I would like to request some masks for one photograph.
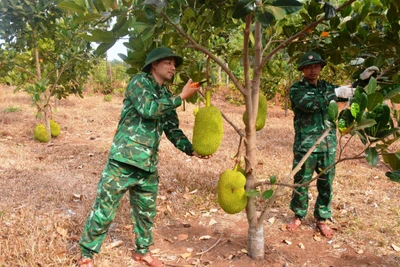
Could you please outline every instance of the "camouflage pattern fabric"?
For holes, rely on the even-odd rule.
[[[158,159],[158,149],[163,131],[167,138],[179,149],[188,155],[192,155],[194,150],[190,141],[179,128],[179,121],[175,109],[183,103],[179,96],[173,96],[164,85],[160,87],[152,75],[148,73],[143,72],[134,76],[130,82],[125,93],[123,106],[117,132],[114,138],[111,148],[109,158],[132,165],[147,171],[152,172],[157,171]]]
[[[314,217],[320,219],[326,219],[331,218],[332,214],[330,206],[333,194],[332,184],[335,174],[335,168],[331,168],[325,173],[320,176],[316,182],[318,191],[318,197],[317,197],[314,209]],[[294,183],[299,184],[308,182],[313,178],[314,169],[317,173],[333,165],[336,157],[336,149],[332,149],[328,152],[322,152],[312,153],[306,161],[299,172],[298,171],[294,177]],[[296,191],[293,191],[292,198],[290,205],[291,210],[295,213],[295,216],[301,219],[306,216],[308,208],[308,186],[296,188]],[[299,152],[295,152],[294,157],[293,166],[297,166],[297,165],[306,153]]]
[[[105,167],[98,185],[97,193],[97,197],[86,222],[82,236],[79,243],[81,248],[81,253],[83,257],[92,258],[94,253],[99,253],[103,242],[107,234],[109,228],[114,218],[121,199],[127,190],[129,192],[129,197],[131,208],[131,217],[134,227],[134,231],[136,238],[136,252],[140,254],[147,254],[149,246],[153,243],[152,229],[156,212],[156,199],[158,191],[158,175],[156,172],[150,173],[130,165],[113,160],[109,160]]]
[[[121,116],[115,136],[110,150],[108,162],[102,174],[98,187],[97,197],[87,220],[80,242],[82,256],[91,258],[94,253],[98,253],[114,218],[115,212],[124,193],[129,190],[132,220],[136,237],[136,252],[140,254],[146,254],[153,241],[151,232],[156,211],[156,198],[158,190],[158,175],[157,171],[158,159],[158,148],[163,133],[179,149],[191,157],[194,151],[192,144],[179,128],[179,121],[175,109],[182,104],[182,99],[178,96],[173,96],[164,85],[159,86],[151,73],[142,72],[131,79],[125,94]]]
[[[304,79],[293,84],[290,90],[290,98],[294,115],[294,120],[295,138],[293,146],[294,155],[293,168],[295,168],[299,162],[306,153],[315,143],[327,128],[324,121],[328,119],[328,105],[331,100],[337,100],[335,92],[335,85],[319,80],[317,86],[310,83]],[[295,184],[309,182],[312,178],[314,171],[318,173],[322,170],[330,166],[335,162],[336,154],[336,129],[332,129],[326,138],[319,144],[294,178]],[[314,212],[314,216],[318,218],[330,218],[331,214],[330,205],[332,197],[332,183],[336,170],[332,168],[317,181],[318,195]],[[296,189],[298,193],[294,192],[292,196],[290,207],[297,217],[302,218],[306,216],[308,207],[308,187],[301,187]]]
[[[294,151],[306,152],[313,146],[315,142],[323,133],[327,127],[324,122],[327,118],[327,111],[330,100],[337,100],[334,88],[338,87],[324,81],[318,81],[318,86],[314,86],[304,79],[303,80],[295,83],[290,89],[290,98],[292,107],[294,114],[294,120],[295,138],[293,148]],[[336,129],[332,129],[330,133],[319,145],[313,152],[325,152],[332,148],[336,148]]]

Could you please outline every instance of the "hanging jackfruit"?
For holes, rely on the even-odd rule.
[[[194,123],[192,142],[194,150],[196,153],[202,156],[206,156],[214,154],[218,149],[222,141],[223,135],[223,120],[222,115],[218,108],[214,106],[210,106],[210,92],[208,89],[206,92],[206,106],[199,109],[195,117],[195,125]]]
[[[47,132],[46,127],[41,123],[37,125],[36,126],[34,129],[34,139],[35,139],[42,142],[48,142],[50,141],[50,137],[48,133]]]
[[[58,123],[56,123],[53,119],[51,120],[50,121],[50,126],[51,132],[51,136],[56,137],[60,135],[60,127]]]
[[[258,107],[258,109],[256,121],[256,131],[258,131],[264,128],[266,121],[267,113],[267,109],[268,105],[266,97],[264,94],[259,94]],[[243,114],[243,122],[245,123],[247,120],[247,114],[246,110]]]
[[[233,170],[225,170],[221,175],[218,181],[218,202],[222,209],[229,214],[233,214],[238,213],[246,208],[247,202],[247,197],[245,191],[246,178],[241,172]]]

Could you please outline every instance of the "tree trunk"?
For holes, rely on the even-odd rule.
[[[264,243],[264,226],[262,222],[258,224],[255,227],[249,226],[248,233],[248,248],[249,254],[253,260],[260,260],[264,259],[265,252]]]
[[[43,123],[47,131],[48,135],[51,141],[52,136],[51,135],[51,129],[50,125],[51,115],[51,109],[50,105],[46,105],[44,106],[43,115]]]

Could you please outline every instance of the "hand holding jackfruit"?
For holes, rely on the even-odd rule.
[[[45,126],[41,123],[37,125],[36,126],[34,129],[34,139],[35,139],[42,142],[46,142],[46,143],[50,141],[50,137],[47,131]]]
[[[256,121],[256,131],[258,131],[264,128],[266,121],[267,113],[267,109],[268,105],[266,97],[264,94],[259,94],[258,109]],[[247,114],[246,110],[243,114],[243,122],[246,123],[247,119]]]
[[[225,170],[221,175],[218,181],[218,202],[222,209],[229,214],[233,214],[238,213],[244,209],[247,204],[247,197],[245,192],[246,178],[241,172],[233,170]]]
[[[50,126],[51,132],[51,136],[56,137],[60,135],[60,128],[59,124],[54,121],[55,120],[50,120]]]

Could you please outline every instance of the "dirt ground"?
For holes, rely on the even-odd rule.
[[[233,167],[240,137],[229,124],[225,123],[225,134],[220,148],[211,159],[202,160],[184,155],[165,139],[160,146],[160,191],[158,199],[158,211],[154,232],[155,244],[151,251],[169,266],[212,266],[216,267],[291,266],[400,266],[400,185],[390,181],[385,176],[386,166],[381,162],[373,169],[363,160],[346,162],[338,165],[334,188],[333,207],[335,236],[330,240],[323,237],[316,231],[312,216],[312,210],[316,196],[315,185],[310,188],[310,210],[300,231],[294,233],[286,232],[284,226],[293,216],[288,207],[290,199],[291,189],[286,187],[268,212],[268,218],[264,223],[265,245],[265,259],[260,261],[251,260],[247,254],[247,233],[248,227],[245,211],[235,215],[228,215],[221,210],[216,201],[216,185],[220,174],[225,170]],[[106,161],[121,109],[122,97],[115,94],[111,102],[105,102],[102,95],[87,95],[82,99],[74,96],[59,102],[53,119],[61,125],[62,134],[48,143],[41,143],[33,139],[33,129],[37,121],[29,96],[21,92],[14,94],[11,88],[0,87],[0,267],[31,266],[75,266],[75,260],[79,253],[78,241],[85,221],[94,199],[99,178]],[[266,179],[275,174],[278,181],[284,180],[291,171],[293,132],[291,111],[286,118],[283,108],[270,102],[266,127],[257,133],[257,147],[258,163],[256,172],[259,179]],[[141,266],[129,257],[134,247],[128,197],[124,196],[115,220],[103,245],[101,253],[95,257],[96,266]],[[213,104],[218,106],[230,121],[239,127],[244,127],[241,119],[244,107],[231,104],[223,96],[230,93],[222,91],[213,97]],[[193,111],[194,105],[186,104],[186,110],[178,109],[182,129],[191,140],[194,121]],[[361,150],[361,145],[355,140],[351,145],[350,154]]]

